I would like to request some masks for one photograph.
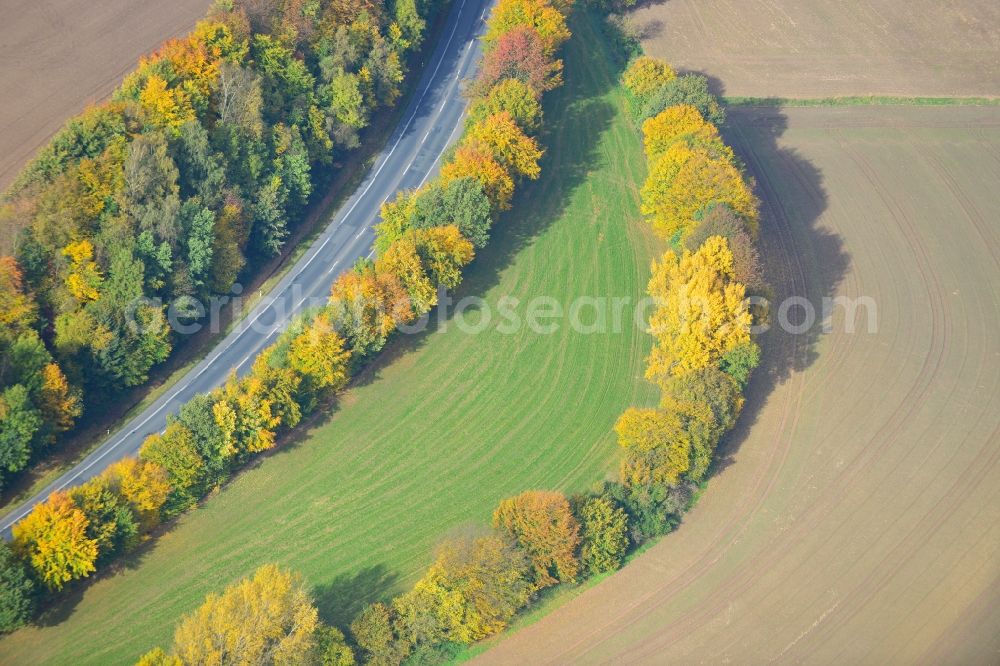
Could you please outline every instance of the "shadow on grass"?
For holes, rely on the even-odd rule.
[[[382,564],[363,568],[353,573],[345,573],[338,576],[328,583],[321,585],[314,589],[314,595],[320,618],[330,625],[346,628],[368,603],[376,601],[388,601],[398,582],[398,574],[390,571]]]

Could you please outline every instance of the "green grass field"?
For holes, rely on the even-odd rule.
[[[507,336],[492,328],[473,336],[447,321],[425,334],[398,339],[377,366],[362,375],[333,411],[321,417],[174,526],[121,569],[73,594],[43,619],[42,623],[0,640],[0,663],[127,664],[158,643],[168,648],[175,622],[206,596],[269,561],[300,570],[314,588],[323,619],[343,626],[365,603],[403,591],[429,563],[435,543],[451,533],[486,523],[500,498],[531,488],[583,489],[605,477],[617,465],[612,423],[626,405],[652,403],[656,394],[641,378],[650,339],[626,317],[622,331],[582,335],[563,325],[550,336],[523,331]],[[577,16],[566,55],[566,85],[547,99],[547,152],[540,181],[523,188],[513,211],[497,224],[494,241],[475,262],[458,296],[479,295],[493,308],[501,297],[553,296],[565,305],[577,296],[642,297],[649,261],[658,246],[639,217],[637,185],[645,175],[638,134],[624,117],[612,61],[593,22]]]

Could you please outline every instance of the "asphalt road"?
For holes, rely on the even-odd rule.
[[[45,500],[52,492],[74,487],[101,473],[107,466],[124,457],[135,455],[148,435],[165,429],[168,417],[198,393],[208,392],[224,383],[234,368],[239,375],[248,371],[258,353],[272,343],[294,315],[306,308],[326,302],[330,287],[339,274],[350,269],[358,258],[373,255],[374,228],[381,204],[402,189],[417,188],[436,172],[441,155],[460,132],[466,105],[459,84],[472,73],[479,59],[479,37],[491,0],[455,0],[440,34],[439,40],[397,129],[357,190],[334,215],[325,230],[278,284],[215,348],[174,386],[71,469],[0,521],[1,534],[9,540],[12,525],[25,516],[35,504]]]

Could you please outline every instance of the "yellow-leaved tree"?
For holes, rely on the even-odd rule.
[[[82,303],[97,300],[99,296],[99,290],[103,280],[103,276],[97,264],[93,259],[94,255],[94,248],[89,240],[84,239],[70,244],[63,248],[62,254],[70,259],[69,270],[66,279],[66,285],[72,296]]]
[[[506,111],[519,126],[527,132],[535,132],[541,126],[542,110],[538,94],[524,82],[517,78],[510,77],[502,80],[491,88],[486,96],[474,100],[469,107],[468,117],[470,125],[484,120],[495,113]]]
[[[534,29],[541,39],[546,54],[550,55],[570,37],[570,32],[566,24],[565,16],[547,0],[499,0],[492,13],[488,25],[488,29],[483,41],[486,49],[490,50],[499,39],[513,29],[524,26]]]
[[[126,499],[132,507],[140,521],[140,525],[147,530],[155,526],[159,521],[161,508],[167,500],[171,488],[166,470],[157,463],[139,460],[135,458],[126,457],[107,468],[103,475],[109,482],[113,490]]]
[[[416,234],[411,232],[391,244],[387,250],[376,259],[376,272],[380,274],[390,274],[397,277],[407,292],[414,312],[419,315],[428,312],[437,302],[436,288],[426,270],[418,252]]]
[[[536,179],[540,173],[538,162],[542,155],[542,151],[534,139],[526,135],[513,119],[508,111],[500,111],[470,126],[466,141],[469,146],[489,153],[508,172],[531,179]]]
[[[530,567],[524,554],[505,538],[491,535],[482,537],[446,541],[439,549],[437,559],[410,592],[395,599],[392,605],[397,614],[397,627],[402,638],[409,643],[434,643],[444,640],[468,644],[502,631],[517,611],[527,603],[534,589],[528,578]]]
[[[38,505],[12,529],[14,549],[29,562],[37,577],[50,589],[59,590],[68,582],[86,576],[95,570],[94,563],[98,555],[97,541],[87,537],[88,520],[66,492],[54,492],[47,501]]]
[[[620,468],[621,479],[624,484],[632,486],[660,483],[675,485],[690,466],[691,441],[679,415],[669,410],[629,408],[624,412],[615,425],[619,443],[624,452]]]
[[[406,289],[415,313],[422,314],[430,310],[437,302],[437,285],[452,289],[461,282],[461,269],[471,261],[474,255],[474,247],[453,224],[446,226],[412,230],[392,244],[376,261],[376,273],[396,275]]]
[[[715,125],[705,120],[696,107],[690,105],[682,104],[669,107],[659,114],[646,120],[643,125],[644,146],[647,158],[651,162],[663,154],[675,143],[682,142],[691,147],[703,147],[713,151],[717,155],[733,160],[732,150],[724,144]]]
[[[180,88],[169,88],[167,82],[158,75],[151,74],[139,94],[139,103],[145,113],[146,121],[153,126],[177,131],[184,123],[195,119],[195,113],[188,95]]]
[[[733,279],[733,257],[725,237],[712,236],[694,253],[686,250],[680,258],[668,251],[660,262],[653,262],[648,291],[658,304],[649,321],[650,331],[657,341],[650,355],[646,378],[661,383],[671,376],[678,376],[691,371],[717,365],[724,354],[741,344],[749,342],[752,319],[745,296],[745,286]]]
[[[470,263],[474,257],[474,247],[461,233],[456,225],[446,225],[416,230],[415,235],[419,254],[427,271],[436,283],[448,289],[453,289],[461,283],[463,267]]]
[[[259,568],[252,577],[231,585],[221,594],[209,594],[203,604],[191,614],[184,617],[175,632],[172,653],[183,664],[308,664],[316,647],[315,632],[319,625],[318,613],[311,596],[300,575],[284,570],[270,563]]]
[[[213,407],[213,413],[216,423],[222,432],[226,455],[249,454],[271,449],[275,443],[275,430],[281,423],[280,415],[276,414],[263,382],[252,374],[241,381],[232,376],[218,392],[213,394],[217,399]]]
[[[676,73],[666,62],[650,56],[641,56],[633,61],[622,75],[622,82],[627,91],[633,96],[639,104],[643,104],[650,95],[663,85],[676,78]]]
[[[731,160],[703,147],[690,147],[685,143],[677,141],[651,163],[648,177],[641,190],[641,212],[648,216],[655,230],[664,238],[670,238],[678,232],[686,232],[692,228],[698,215],[709,203],[726,204],[746,221],[751,233],[757,233],[757,201],[741,173]]]
[[[345,387],[349,379],[348,363],[351,355],[351,351],[345,348],[345,341],[335,329],[328,314],[320,313],[297,335],[292,339],[288,353],[290,367],[302,376],[312,390],[320,392],[337,391]]]

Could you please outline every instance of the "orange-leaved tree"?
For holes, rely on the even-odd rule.
[[[355,356],[364,356],[383,347],[388,337],[400,324],[410,322],[414,316],[410,299],[399,277],[392,273],[378,272],[371,266],[367,266],[341,274],[332,286],[329,307],[332,316],[341,323],[344,336],[348,341]]]
[[[514,497],[503,500],[495,511],[493,517],[493,525],[509,533],[528,554],[535,571],[535,583],[541,588],[560,582],[575,580],[579,566],[576,551],[580,541],[579,526],[564,495],[555,491],[527,491]]]
[[[525,26],[513,29],[499,38],[491,50],[484,55],[474,90],[478,94],[485,94],[506,79],[514,79],[520,81],[536,95],[540,95],[561,85],[563,64],[561,60],[555,59],[546,54],[542,40],[535,29]]]
[[[509,173],[492,155],[489,150],[481,147],[462,146],[457,149],[453,159],[442,167],[440,174],[441,185],[446,185],[451,182],[463,178],[472,178],[480,183],[496,211],[509,210],[514,188],[514,183]]]

